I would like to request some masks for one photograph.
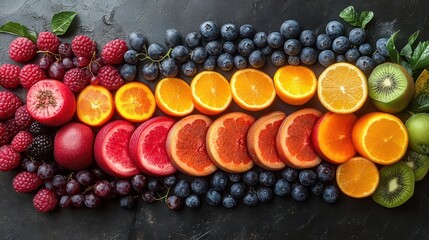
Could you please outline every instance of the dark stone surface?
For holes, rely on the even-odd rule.
[[[146,205],[140,201],[136,208],[132,211],[121,209],[118,202],[112,201],[95,210],[83,209],[61,209],[49,214],[39,214],[32,207],[32,194],[18,194],[13,191],[11,181],[15,173],[0,173],[0,238],[5,239],[222,239],[398,239],[429,239],[429,205],[428,178],[416,184],[415,194],[406,204],[395,209],[386,209],[374,203],[370,198],[358,200],[342,196],[340,203],[331,205],[325,203],[319,198],[314,197],[303,203],[294,202],[291,198],[277,199],[271,203],[252,208],[241,205],[233,210],[205,206],[197,210],[171,211],[161,202],[151,205]],[[240,25],[246,23],[253,24],[258,31],[278,31],[283,20],[292,19],[299,20],[303,29],[314,29],[321,32],[328,20],[339,19],[338,14],[341,9],[353,4],[358,11],[373,10],[376,16],[369,26],[369,35],[372,42],[379,37],[387,37],[396,30],[401,30],[399,41],[404,42],[411,32],[421,30],[420,40],[429,39],[428,2],[423,0],[389,1],[345,1],[321,0],[301,1],[297,0],[283,1],[242,0],[238,1],[192,1],[184,0],[142,1],[108,0],[104,1],[64,0],[37,1],[33,0],[1,0],[0,5],[0,24],[10,21],[20,22],[37,31],[49,30],[50,19],[55,12],[69,10],[78,12],[78,18],[74,21],[72,29],[62,40],[71,40],[75,34],[85,34],[95,39],[100,46],[114,38],[125,38],[132,31],[141,31],[147,36],[150,42],[163,42],[164,31],[168,28],[176,28],[185,36],[187,32],[196,31],[200,23],[207,19],[215,20],[220,24],[231,22]],[[13,36],[2,34],[0,38],[0,63],[9,62],[6,50]],[[269,110],[280,109],[289,113],[298,108],[286,106],[277,100]],[[304,106],[321,107],[315,98]],[[272,75],[276,69],[269,64],[263,69]],[[371,104],[367,103],[363,112],[371,108]],[[229,110],[240,110],[233,104]],[[252,114],[259,116],[262,112]],[[315,68],[319,74],[321,69]]]

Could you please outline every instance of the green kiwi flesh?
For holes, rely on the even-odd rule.
[[[415,152],[411,150],[407,152],[407,153],[401,161],[407,164],[407,165],[413,169],[415,181],[419,181],[423,179],[427,173],[429,169],[429,156]]]

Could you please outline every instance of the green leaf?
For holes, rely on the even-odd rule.
[[[411,111],[416,112],[429,112],[429,93],[427,92],[421,92],[415,97],[411,103],[410,107]]]
[[[371,11],[363,11],[360,16],[359,19],[359,20],[361,23],[361,27],[363,30],[370,21],[371,21],[374,16],[374,13]]]
[[[413,45],[416,39],[418,38],[419,34],[419,30],[415,32],[408,38],[408,44]]]
[[[387,45],[387,49],[389,56],[392,61],[393,62],[399,64],[401,63],[401,57],[395,45],[398,33],[400,32],[398,31],[394,33],[393,33],[389,39],[388,40]]]
[[[16,35],[23,37],[29,38],[30,40],[34,42],[37,40],[37,36],[36,32],[30,30],[25,26],[19,23],[13,22],[8,22],[0,27],[0,33],[6,33]]]
[[[67,11],[65,12],[61,12],[56,14],[52,17],[51,24],[52,32],[57,35],[61,35],[65,34],[68,29],[74,18],[77,14],[76,12],[71,12]]]
[[[346,22],[353,26],[360,27],[361,23],[359,19],[359,15],[358,14],[355,10],[353,6],[349,6],[340,12],[339,16]]]
[[[429,65],[429,41],[424,41],[426,42],[419,42],[419,43],[415,49],[411,59],[410,64],[414,72],[415,71],[420,69],[427,68]]]
[[[408,60],[406,61],[410,61],[412,56],[413,51],[412,46],[417,38],[419,34],[419,31],[416,31],[408,38],[408,42],[407,43],[403,48],[400,53],[400,55],[405,57]]]

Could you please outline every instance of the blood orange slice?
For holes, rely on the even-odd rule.
[[[261,117],[253,123],[248,132],[247,137],[247,145],[250,155],[255,163],[262,168],[275,171],[283,169],[285,166],[284,162],[277,153],[275,140],[279,128],[282,122],[286,116],[286,114],[280,111],[275,111]]]
[[[129,149],[131,158],[134,162],[139,170],[149,175],[164,176],[174,173],[176,170],[172,164],[166,150],[166,139],[169,131],[176,121],[171,118],[164,116],[158,116],[160,117],[155,117],[142,123],[133,133],[130,140]]]
[[[253,116],[240,112],[232,112],[224,115],[213,121],[208,130],[206,138],[206,147],[209,155],[213,162],[220,168],[227,172],[236,173],[244,172],[252,168],[253,162],[248,152],[246,141],[246,138],[248,130],[255,120]]]
[[[320,111],[310,108],[306,108],[297,111],[291,114],[283,120],[276,137],[276,146],[278,153],[288,166],[300,169],[315,167],[321,162],[321,159],[315,152],[312,145],[311,136],[312,131],[315,124],[322,114]]]
[[[167,137],[166,148],[172,164],[180,171],[191,176],[207,176],[214,172],[217,168],[215,164],[211,160],[206,149],[206,133],[212,121],[209,117],[199,114],[195,114],[186,117],[176,122],[170,130]]]

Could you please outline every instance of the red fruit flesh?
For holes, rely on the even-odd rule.
[[[171,163],[166,150],[166,141],[168,133],[172,126],[174,125],[175,121],[171,118],[163,116],[159,116],[146,121],[139,126],[134,132],[130,140],[129,150],[131,158],[139,170],[150,175],[163,176],[173,174],[176,170],[175,168]]]
[[[73,92],[62,82],[55,80],[48,79],[37,82],[29,89],[27,94],[26,101],[27,109],[32,118],[41,123],[48,126],[60,126],[70,121],[74,115],[76,107],[76,101]]]
[[[98,133],[95,139],[94,148],[94,154],[96,162],[100,168],[112,176],[122,178],[131,177],[139,172],[130,156],[128,148],[130,138],[135,129],[135,125],[123,120],[116,120],[105,125]]]
[[[314,126],[322,113],[315,109],[307,108],[296,111],[284,119],[279,129],[276,139],[276,148],[279,155],[288,166],[295,168],[301,169],[315,167],[321,162],[321,158],[317,155],[312,146],[311,135]]]

